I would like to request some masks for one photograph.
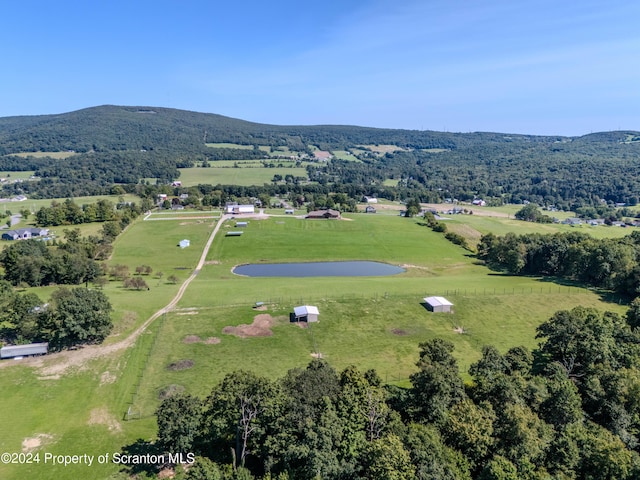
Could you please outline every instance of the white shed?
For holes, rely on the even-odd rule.
[[[185,248],[190,246],[190,240],[186,239],[184,239],[179,242],[179,247],[184,249]]]
[[[9,358],[20,358],[26,356],[44,355],[48,353],[48,342],[42,343],[35,343],[23,345],[13,345],[0,348],[0,358],[4,359]]]
[[[319,314],[318,308],[315,306],[299,306],[294,308],[294,313],[296,321],[318,322],[318,318]]]
[[[426,306],[430,311],[435,312],[451,312],[451,308],[454,305],[444,297],[436,296],[428,297],[423,299]]]

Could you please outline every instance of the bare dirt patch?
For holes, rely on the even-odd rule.
[[[253,307],[253,310],[260,311],[265,311],[267,310],[267,306],[263,305],[259,306],[257,306]]]
[[[188,335],[183,339],[183,343],[188,344],[198,343],[202,342],[202,340],[199,336],[195,335]]]
[[[106,371],[101,375],[100,380],[100,385],[111,384],[115,382],[117,378],[116,379],[116,375],[113,374],[108,371]]]
[[[314,358],[323,358],[323,354],[319,352],[312,352],[310,355]]]
[[[32,451],[44,445],[49,443],[53,440],[53,436],[49,434],[40,433],[32,437],[28,437],[23,440],[22,445],[22,452],[27,453]]]
[[[185,387],[181,385],[177,384],[171,384],[161,389],[158,393],[158,399],[161,401],[166,399],[174,395],[185,392]]]
[[[120,424],[114,415],[110,414],[106,407],[102,407],[100,408],[96,408],[91,411],[88,422],[89,425],[103,425],[107,426],[108,430],[112,432],[119,432],[123,429]]]
[[[409,335],[407,334],[409,333],[404,330],[396,328],[391,331],[394,335],[403,336]]]
[[[216,265],[220,264],[220,261],[216,260],[212,260],[208,261],[206,261],[205,260],[204,265]]]
[[[459,334],[463,334],[467,333],[466,330],[462,327],[457,327],[453,329],[454,331],[455,332]]]
[[[219,344],[221,341],[221,339],[217,337],[209,337],[203,342],[206,344]]]
[[[183,359],[185,360],[180,360],[172,363],[165,367],[169,370],[174,371],[180,371],[188,369],[193,367],[194,363],[194,361],[190,359]]]
[[[241,338],[254,337],[259,337],[272,336],[273,334],[271,328],[275,323],[275,319],[269,314],[259,314],[254,317],[252,325],[242,324],[236,327],[232,326],[223,327],[225,328],[221,331],[226,334],[234,335]]]

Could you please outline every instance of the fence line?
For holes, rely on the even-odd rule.
[[[160,319],[157,325],[151,345],[147,351],[141,366],[136,377],[136,382],[133,388],[133,392],[131,394],[131,399],[128,405],[127,411],[124,416],[124,419],[128,421],[143,418],[141,410],[135,408],[136,400],[137,402],[142,381],[149,363],[150,358],[156,347],[160,333],[166,319],[166,312]]]

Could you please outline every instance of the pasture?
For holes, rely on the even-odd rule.
[[[598,292],[542,279],[499,275],[476,263],[474,257],[422,224],[422,220],[389,215],[348,214],[340,221],[306,220],[283,215],[262,220],[249,218],[242,237],[225,237],[224,232],[235,228],[235,220],[227,221],[216,238],[200,272],[191,283],[176,308],[151,324],[132,346],[110,355],[89,359],[80,366],[63,372],[64,360],[54,356],[44,358],[41,366],[32,368],[21,364],[0,364],[0,385],[12,394],[0,397],[3,431],[0,446],[5,451],[21,452],[23,440],[40,440],[39,452],[104,454],[155,436],[155,411],[164,392],[177,389],[203,396],[227,373],[238,368],[252,370],[275,379],[292,367],[303,367],[317,354],[339,370],[353,363],[362,369],[375,368],[384,381],[405,386],[415,368],[420,342],[438,335],[453,342],[462,373],[479,357],[483,344],[494,344],[503,352],[516,344],[535,348],[535,327],[558,310],[583,305],[624,313],[625,306],[607,302]],[[109,347],[124,339],[155,312],[167,304],[194,269],[216,219],[181,217],[163,221],[136,220],[116,241],[110,264],[127,264],[132,272],[139,265],[151,265],[153,272],[145,278],[151,289],[142,291],[124,289],[120,280],[111,280],[104,288],[114,307],[114,333],[105,341]],[[327,260],[375,260],[403,266],[406,273],[385,277],[248,278],[235,275],[230,271],[236,264]],[[1,478],[83,478],[88,470],[83,466],[68,467],[0,465]],[[474,216],[454,220],[476,230],[518,228],[508,218]],[[295,305],[318,305],[321,321],[306,328],[289,322],[289,314]],[[420,304],[426,295],[444,295],[454,303],[454,314],[432,314]],[[92,479],[116,475],[120,467],[112,464],[91,468]],[[176,246],[183,237],[191,240],[191,246],[183,250]],[[125,420],[130,406],[136,420]],[[32,290],[45,297],[50,288]],[[177,284],[167,280],[170,275],[178,276]],[[265,302],[260,310],[253,308],[256,302]]]
[[[180,179],[184,187],[195,186],[199,184],[209,184],[236,185],[247,186],[268,184],[272,182],[274,175],[279,174],[284,178],[286,175],[307,178],[307,173],[304,167],[287,166],[279,167],[264,167],[261,161],[256,162],[246,161],[229,162],[238,164],[238,168],[234,168],[233,165],[219,167],[215,166],[205,168],[197,167],[179,169],[180,173]],[[213,162],[212,165],[217,165],[222,162]]]

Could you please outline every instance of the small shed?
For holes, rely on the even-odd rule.
[[[0,358],[4,359],[9,358],[23,357],[26,356],[43,355],[48,353],[48,342],[42,343],[34,343],[30,344],[20,345],[7,346],[0,348]]]
[[[184,239],[180,241],[178,245],[179,245],[179,247],[184,249],[185,248],[190,246],[190,240],[186,239]]]
[[[424,298],[424,303],[427,309],[432,312],[451,312],[452,310],[453,304],[445,298],[440,296],[433,296]]]
[[[248,222],[244,221],[239,221],[241,222],[236,222],[235,226],[238,227],[246,227],[248,224]]]
[[[240,236],[245,232],[241,231],[230,231],[226,232],[225,236]]]
[[[299,307],[294,307],[294,311],[295,321],[318,322],[318,318],[319,314],[318,308],[315,306],[297,306]]]

